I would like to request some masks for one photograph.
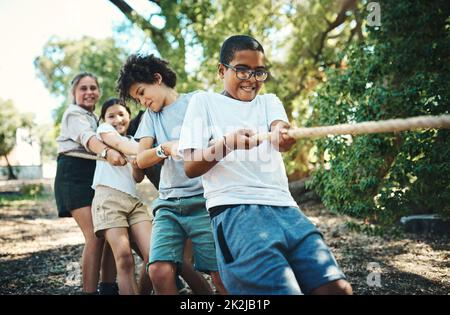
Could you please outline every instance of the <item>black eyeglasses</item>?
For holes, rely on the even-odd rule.
[[[221,63],[225,66],[235,71],[236,75],[237,78],[241,80],[246,80],[250,79],[254,74],[256,81],[261,82],[265,81],[266,80],[268,76],[268,72],[265,70],[253,70],[246,68],[240,67],[236,67],[223,63]]]

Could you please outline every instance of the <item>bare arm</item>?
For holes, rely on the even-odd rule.
[[[186,175],[190,178],[194,178],[202,175],[209,171],[213,167],[229,153],[232,152],[225,147],[225,142],[223,138],[216,142],[211,146],[205,149],[192,149],[184,154],[184,168]]]
[[[96,136],[91,136],[88,141],[87,144],[88,147],[90,151],[95,152],[93,153],[98,154],[102,152],[108,146],[106,145],[101,141],[96,138]]]
[[[136,159],[134,159],[130,161],[130,163],[132,167],[132,173],[133,177],[137,183],[141,183],[145,176],[144,170],[140,169],[138,167]]]
[[[162,160],[162,159],[157,156],[156,153],[156,149],[152,148],[154,141],[154,139],[150,137],[147,137],[140,139],[138,146],[138,153],[136,157],[136,161],[138,166],[140,169],[144,169],[152,166],[156,164]]]
[[[124,139],[119,135],[112,132],[101,132],[100,136],[105,144],[114,149],[127,155],[136,155],[138,152],[138,144],[137,142],[129,141]]]
[[[205,149],[193,149],[184,153],[184,161],[185,159],[184,167],[186,175],[190,178],[198,177],[206,173],[228,154],[235,150],[248,150],[260,144],[258,140],[252,137],[255,134],[252,130],[241,129],[218,140],[211,146]]]
[[[111,164],[117,166],[121,166],[126,164],[127,163],[123,156],[117,151],[111,148],[110,148],[107,153],[107,161]],[[87,143],[88,149],[97,154],[101,153],[105,148],[109,147],[102,142],[103,141],[98,140],[96,136],[91,136],[88,141]]]
[[[164,159],[157,156],[156,152],[156,148],[153,148],[154,139],[151,137],[145,137],[140,140],[138,150],[138,154],[136,160],[137,160],[137,164],[140,169],[144,169],[156,165]],[[161,145],[166,155],[175,157],[177,154],[178,139],[174,141],[167,142]]]

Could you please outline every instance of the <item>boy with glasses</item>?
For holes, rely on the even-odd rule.
[[[207,208],[211,215],[220,275],[227,290],[232,294],[351,294],[351,287],[316,227],[304,216],[288,190],[288,182],[280,152],[287,151],[295,141],[286,134],[289,124],[281,101],[273,94],[257,95],[268,76],[264,61],[264,49],[254,38],[242,35],[229,37],[222,45],[218,67],[219,75],[225,84],[222,94],[207,92],[197,93],[191,98],[180,135],[179,151],[183,153],[185,161],[184,168],[187,176],[191,178],[202,176]],[[271,132],[270,141],[260,141],[256,135]]]

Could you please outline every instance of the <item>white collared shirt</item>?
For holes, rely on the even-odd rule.
[[[89,139],[96,134],[97,124],[98,119],[95,113],[88,111],[80,106],[73,104],[67,108],[62,117],[60,134],[56,140],[58,145],[58,153],[73,151],[84,151],[91,152],[87,146]]]

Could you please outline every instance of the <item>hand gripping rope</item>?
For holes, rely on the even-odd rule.
[[[296,139],[305,138],[314,138],[323,137],[331,135],[345,135],[349,134],[354,135],[375,133],[396,132],[420,129],[440,129],[438,128],[450,129],[450,115],[441,115],[439,116],[420,116],[402,119],[392,119],[380,121],[371,121],[349,124],[343,124],[305,128],[290,128],[287,133],[291,137]],[[64,155],[94,160],[106,160],[102,158],[85,152],[72,151],[63,153]],[[259,134],[255,136],[259,141],[270,139],[271,134],[270,132],[265,134]]]
[[[442,115],[440,116],[420,116],[403,119],[392,119],[380,121],[371,121],[349,124],[343,124],[305,128],[292,128],[288,130],[287,134],[295,139],[306,138],[312,138],[323,137],[331,135],[343,135],[352,134],[350,135],[377,133],[391,132],[395,132],[420,129],[427,129],[450,128],[450,115]],[[260,140],[270,139],[270,133],[257,135],[257,139]]]

